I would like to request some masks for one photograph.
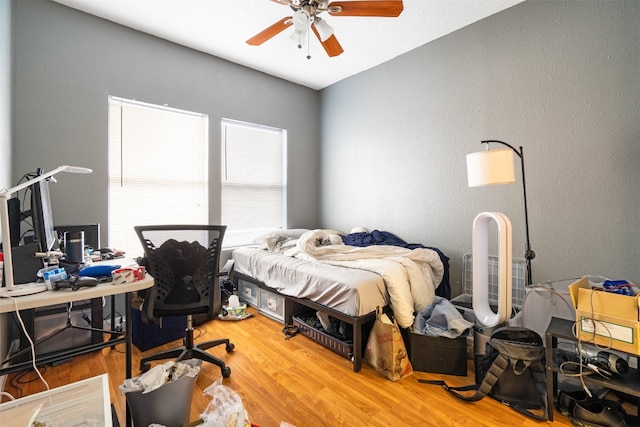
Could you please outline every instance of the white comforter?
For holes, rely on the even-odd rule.
[[[337,239],[322,230],[312,230],[303,234],[297,241],[296,246],[285,251],[287,255],[328,264],[371,271],[381,275],[385,281],[390,298],[392,310],[399,325],[404,328],[412,327],[415,312],[419,312],[434,301],[436,288],[443,278],[444,267],[437,252],[429,249],[408,249],[396,246],[386,246],[382,245],[359,247],[344,245],[341,239]]]

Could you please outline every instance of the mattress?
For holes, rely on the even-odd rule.
[[[383,279],[380,275],[366,270],[328,265],[271,252],[255,247],[236,248],[232,254],[235,271],[253,278],[284,295],[308,299],[341,312],[350,316],[361,316],[372,312],[379,306],[385,306],[389,304],[389,296]]]

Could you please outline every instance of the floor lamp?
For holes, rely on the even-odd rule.
[[[2,244],[4,260],[4,273],[5,287],[0,289],[0,296],[22,296],[47,290],[45,283],[38,283],[31,286],[27,285],[15,286],[14,281],[13,266],[11,249],[12,245],[10,235],[10,229],[8,207],[8,199],[15,193],[32,185],[47,179],[60,172],[83,173],[92,173],[91,169],[80,167],[64,165],[57,168],[51,171],[40,175],[12,188],[0,190],[0,223],[2,235]]]
[[[526,187],[523,149],[522,145],[517,149],[511,145],[505,142],[497,140],[486,140],[480,142],[486,145],[486,151],[472,153],[467,155],[468,186],[472,187],[490,185],[511,183],[515,182],[514,152],[520,158],[524,201],[526,240],[524,256],[526,264],[526,285],[531,285],[532,281],[531,260],[535,258],[536,254],[531,248],[529,234],[529,230]],[[490,150],[489,143],[496,143],[509,147],[504,149]]]

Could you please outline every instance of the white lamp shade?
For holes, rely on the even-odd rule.
[[[294,30],[290,37],[290,39],[297,43],[297,44],[301,46],[306,46],[307,31],[302,31]]]
[[[293,22],[294,28],[298,31],[307,31],[312,21],[310,16],[306,10],[300,9],[294,13],[293,18]]]
[[[315,27],[318,32],[321,41],[324,42],[333,34],[334,30],[332,26],[331,26],[325,21],[319,18],[317,18],[315,23]]]
[[[467,155],[467,163],[468,185],[470,187],[511,183],[515,182],[514,152],[510,149],[497,149],[471,153]]]

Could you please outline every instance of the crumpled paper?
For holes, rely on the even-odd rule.
[[[126,379],[120,387],[121,394],[132,392],[141,392],[145,394],[155,390],[159,388],[163,385],[169,382],[174,381],[184,376],[188,376],[194,378],[198,375],[200,368],[200,364],[195,363],[170,361],[163,364],[157,365],[145,373],[135,378]]]

